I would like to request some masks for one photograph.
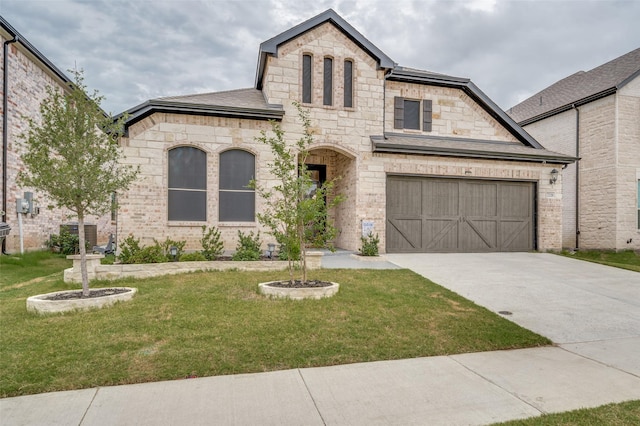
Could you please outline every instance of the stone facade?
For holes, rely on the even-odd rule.
[[[8,79],[8,92],[4,94],[0,85],[0,98],[7,97],[8,103],[7,111],[1,111],[0,118],[7,114],[7,129],[2,129],[2,133],[7,132],[7,189],[6,198],[7,206],[5,220],[12,229],[6,240],[6,251],[11,253],[20,251],[20,231],[15,199],[23,197],[24,192],[33,192],[35,205],[39,208],[39,214],[22,214],[22,244],[25,250],[34,250],[41,249],[51,234],[58,234],[60,225],[76,220],[70,212],[63,209],[48,209],[52,202],[32,188],[21,186],[17,181],[18,174],[24,166],[20,158],[24,150],[20,135],[28,130],[24,116],[38,120],[40,103],[47,97],[47,87],[62,91],[69,80],[61,80],[59,70],[52,70],[49,64],[44,63],[41,57],[37,57],[19,41],[8,45],[6,78]],[[85,223],[97,225],[99,243],[107,243],[109,234],[116,230],[109,216],[99,217],[87,217]],[[0,33],[0,41],[3,43],[12,39],[2,26]],[[4,64],[4,50],[0,49],[0,64]],[[5,71],[2,67],[1,74],[5,79]]]
[[[638,227],[638,184],[640,178],[640,90],[640,77],[636,77],[617,92],[579,107],[579,113],[572,109],[525,126],[527,131],[549,149],[571,155],[578,155],[581,159],[576,164],[570,165],[562,172],[563,188],[563,248],[577,248],[593,249],[640,250],[640,231]],[[576,239],[576,167],[579,167],[578,234]],[[576,125],[580,127],[576,136]]]
[[[454,138],[460,140],[496,142],[501,146],[523,147],[522,138],[466,93],[461,88],[386,80],[388,70],[382,69],[370,49],[366,50],[333,22],[327,20],[277,45],[277,54],[266,55],[261,90],[267,104],[280,104],[285,112],[280,124],[289,140],[294,141],[301,137],[301,127],[294,102],[309,110],[314,141],[307,163],[326,166],[327,179],[339,178],[336,188],[347,200],[330,213],[340,231],[334,243],[338,247],[351,250],[359,249],[363,221],[374,222],[374,232],[381,236],[380,251],[385,253],[386,183],[389,175],[402,175],[524,181],[536,183],[537,250],[559,250],[562,245],[562,179],[552,185],[549,180],[551,170],[562,166],[541,161],[514,160],[461,156],[399,154],[374,152],[371,137],[392,132],[409,136]],[[145,244],[166,238],[187,241],[186,250],[200,250],[201,225],[215,226],[222,231],[226,250],[233,250],[237,243],[237,231],[262,231],[264,244],[272,240],[258,222],[222,222],[218,218],[219,190],[219,154],[232,148],[250,151],[255,157],[256,167],[255,178],[259,185],[271,187],[277,183],[269,173],[266,165],[274,159],[268,148],[256,141],[261,131],[270,131],[270,125],[266,120],[154,112],[130,125],[128,137],[121,140],[128,163],[141,165],[141,177],[126,194],[121,195],[118,216],[118,233],[120,241],[131,233]],[[168,220],[167,193],[168,150],[177,146],[195,146],[207,153],[207,205],[205,222],[177,222]],[[396,96],[433,100],[432,131],[394,129],[394,100]],[[331,105],[323,105],[323,62],[326,57],[333,60],[333,101]],[[304,55],[312,56],[311,103],[302,103],[303,80],[302,65]],[[353,62],[353,107],[344,107],[344,60]],[[263,201],[256,197],[256,211],[260,211]]]

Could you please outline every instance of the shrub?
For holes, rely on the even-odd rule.
[[[190,253],[185,253],[180,256],[179,261],[183,262],[194,261],[204,261],[208,260],[205,255],[201,252],[194,252]]]
[[[223,253],[224,247],[219,230],[214,226],[208,229],[204,224],[202,228],[203,235],[200,241],[203,248],[202,255],[208,260],[214,260]]]
[[[118,257],[121,263],[125,264],[129,264],[134,263],[134,257],[138,255],[141,250],[140,244],[140,240],[135,238],[131,233],[120,245],[120,253]]]
[[[239,241],[235,252],[232,257],[232,260],[237,261],[250,261],[259,260],[261,255],[261,250],[260,231],[256,234],[252,231],[245,235],[242,231],[238,231]]]
[[[170,247],[176,247],[177,251],[176,259],[179,259],[183,251],[185,244],[186,246],[186,241],[176,241],[172,240],[167,237],[165,241],[161,243],[154,239],[154,243],[160,250],[166,258],[164,261],[169,261],[174,260],[170,253]]]
[[[367,237],[361,237],[362,247],[360,251],[362,256],[378,256],[379,252],[378,247],[380,241],[377,233],[375,236],[370,232]]]
[[[132,263],[138,264],[145,263],[161,263],[169,261],[168,260],[167,256],[163,251],[161,246],[157,244],[143,248],[132,257]]]
[[[54,234],[50,235],[50,239],[46,241],[46,246],[53,250],[58,249],[60,253],[66,255],[70,255],[79,253],[79,236],[76,234],[70,234],[66,227],[62,227],[59,235]],[[88,247],[88,242],[87,241],[85,247],[89,248]]]

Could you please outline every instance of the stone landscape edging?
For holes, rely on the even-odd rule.
[[[251,271],[275,271],[287,269],[288,261],[269,260],[253,261],[202,261],[135,264],[124,264],[102,265],[99,260],[105,256],[96,254],[87,254],[87,271],[89,280],[114,280],[124,278],[144,278],[200,271],[228,270]],[[66,257],[73,260],[73,267],[64,271],[64,282],[82,283],[80,268],[80,255],[72,255]],[[307,268],[311,270],[321,268],[322,252],[307,252]]]
[[[59,313],[80,310],[98,309],[112,305],[118,302],[125,302],[131,300],[137,292],[137,288],[123,287],[113,287],[117,289],[126,289],[126,292],[116,294],[94,297],[77,299],[55,300],[50,300],[49,298],[59,294],[75,292],[80,290],[68,290],[49,293],[28,297],[26,303],[27,311],[42,314]],[[102,290],[100,289],[90,289],[93,290]]]
[[[339,284],[332,282],[330,286],[320,287],[305,287],[301,288],[291,287],[281,287],[271,286],[275,281],[258,283],[258,287],[261,294],[278,298],[287,298],[295,300],[310,299],[318,299],[330,297],[336,294],[339,289]]]

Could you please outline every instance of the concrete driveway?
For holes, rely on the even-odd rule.
[[[506,318],[528,329],[550,338],[553,342],[570,351],[640,376],[640,286],[640,273],[615,268],[545,253],[479,253],[473,254],[387,254],[388,260],[400,266],[408,268],[494,312],[506,311],[511,312]]]

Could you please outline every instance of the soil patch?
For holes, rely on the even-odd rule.
[[[125,288],[102,288],[100,289],[90,290],[88,298],[96,298],[108,296],[125,293],[126,293],[132,290]],[[83,299],[81,290],[76,291],[70,291],[58,294],[54,294],[50,296],[45,298],[44,300],[64,300]]]

